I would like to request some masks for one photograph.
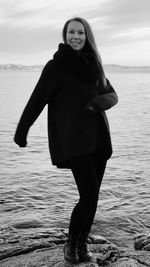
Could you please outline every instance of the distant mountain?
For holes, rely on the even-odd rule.
[[[105,71],[116,72],[150,72],[150,66],[127,66],[112,64],[105,64],[104,67]],[[44,65],[35,65],[29,66],[18,64],[0,64],[0,71],[42,71]]]
[[[150,72],[150,66],[127,66],[112,64],[107,64],[109,65],[104,65],[104,67],[105,71],[118,72]]]
[[[0,71],[40,71],[42,70],[44,66],[42,65],[37,65],[29,66],[18,64],[0,64]]]

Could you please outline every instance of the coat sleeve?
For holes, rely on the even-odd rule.
[[[99,105],[99,106],[101,109],[102,110],[107,110],[111,108],[117,104],[118,102],[118,96],[116,92],[108,79],[106,79],[107,84],[107,88],[106,93],[105,93],[101,95],[100,94],[97,100]]]
[[[45,66],[38,81],[32,94],[28,101],[22,114],[16,130],[14,140],[17,144],[21,143],[25,143],[25,142],[29,129],[38,117],[42,111],[45,106],[50,100],[58,85],[58,79],[54,78],[56,77],[56,75],[52,60],[51,62],[50,60]],[[26,145],[21,145],[24,146]]]
[[[108,79],[106,79],[107,83],[107,85],[106,92],[102,94],[97,95],[95,98],[93,98],[89,104],[89,105],[91,109],[92,110],[98,112],[96,111],[103,110],[107,110],[111,108],[117,104],[118,102],[118,97],[116,92]]]

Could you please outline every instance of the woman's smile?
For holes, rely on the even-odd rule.
[[[79,47],[79,49],[82,42],[80,41],[74,40],[70,40],[70,45],[74,48],[75,48]]]

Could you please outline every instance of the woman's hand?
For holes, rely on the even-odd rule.
[[[17,136],[17,134],[15,134],[14,141],[19,147],[26,147],[27,145],[27,143],[26,138],[25,138],[22,136],[18,137],[20,136]]]
[[[90,113],[97,113],[99,110],[98,104],[97,106],[94,102],[92,104],[92,102],[86,106],[85,109],[87,111]]]

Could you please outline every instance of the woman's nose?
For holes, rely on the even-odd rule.
[[[75,32],[74,34],[74,38],[79,38],[79,36],[78,32]]]

